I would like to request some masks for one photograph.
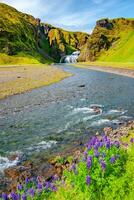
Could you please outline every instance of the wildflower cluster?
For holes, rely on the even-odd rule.
[[[25,184],[19,183],[16,192],[12,191],[9,195],[3,193],[0,199],[5,200],[38,200],[45,200],[43,199],[54,200],[64,199],[67,200],[81,200],[85,199],[90,200],[102,200],[106,199],[111,200],[115,199],[122,200],[122,199],[126,200],[124,197],[130,193],[132,184],[131,172],[131,168],[127,171],[127,167],[128,157],[132,165],[131,157],[134,156],[134,140],[132,137],[129,141],[131,145],[132,153],[130,151],[130,159],[127,152],[121,145],[119,141],[113,141],[105,135],[103,136],[93,136],[87,144],[84,152],[80,160],[76,163],[72,162],[72,166],[67,170],[65,170],[63,175],[62,180],[58,180],[58,176],[54,176],[52,182],[44,181],[40,176],[36,179],[32,179],[26,178]]]
[[[38,176],[37,179],[32,178],[28,178],[28,176],[25,180],[25,183],[21,184],[20,182],[17,186],[17,190],[16,192],[12,191],[8,196],[6,193],[2,193],[1,197],[0,199],[7,200],[21,200],[38,199],[43,199],[45,197],[49,196],[50,193],[56,191],[56,187],[55,184],[58,179],[57,175],[53,176],[53,180],[51,182],[49,181],[44,181],[44,179],[42,177]]]
[[[74,166],[71,172],[66,171],[65,174],[64,172],[66,179],[66,183],[70,185],[72,185],[74,193],[76,192],[76,194],[79,187],[79,193],[83,193],[80,195],[86,199],[103,199],[105,191],[108,191],[112,187],[113,181],[118,180],[122,177],[125,170],[124,168],[126,160],[126,152],[122,149],[119,141],[111,141],[105,134],[103,137],[99,136],[101,137],[96,136],[92,137],[90,141],[86,144],[86,148],[80,161],[74,169]],[[126,191],[126,189],[123,190]],[[126,181],[125,179],[124,182]]]

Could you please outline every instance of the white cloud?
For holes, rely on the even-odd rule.
[[[101,18],[114,16],[114,17],[118,15],[118,11],[121,10],[125,9],[126,3],[125,3],[121,0],[111,0],[107,1],[101,0],[52,0],[30,0],[32,1],[24,0],[0,0],[1,1],[10,5],[14,7],[23,12],[25,12],[33,15],[33,16],[41,18],[43,22],[46,22],[51,24],[57,26],[71,30],[75,30],[86,31],[89,29],[88,33],[94,25],[96,20],[100,19]]]

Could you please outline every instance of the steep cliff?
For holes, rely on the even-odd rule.
[[[75,50],[80,49],[86,42],[89,35],[85,33],[75,32],[71,32],[63,30],[59,28],[54,27],[48,24],[42,23],[40,19],[37,19],[30,15],[28,15],[18,11],[14,8],[5,4],[0,3],[0,53],[3,53],[7,55],[14,56],[12,55],[21,56],[30,56],[35,58],[41,62],[54,61],[58,62],[62,56],[70,53]]]
[[[111,19],[113,20],[106,19],[102,19],[96,22],[96,25],[91,35],[87,41],[87,43],[83,46],[80,57],[79,56],[79,61],[93,61],[97,60],[106,61],[122,61],[122,62],[126,61],[133,62],[134,60],[134,32],[134,19],[131,19],[119,18],[117,19]]]

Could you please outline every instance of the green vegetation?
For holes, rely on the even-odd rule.
[[[134,68],[134,62],[114,62],[114,61],[112,62],[108,61],[110,62],[106,61],[108,62],[100,61],[96,61],[92,62],[88,61],[89,62],[80,62],[76,64],[72,64],[77,67],[87,68],[91,69],[89,68],[93,66],[96,67],[102,67],[100,68],[107,67],[112,67],[114,70],[114,68],[123,69],[128,69],[133,70]]]
[[[123,200],[121,199],[132,200],[134,193],[134,178],[133,174],[134,158],[134,147],[129,141],[130,147],[127,152],[122,148],[118,148],[118,143],[115,143],[116,145],[109,146],[108,139],[106,145],[98,148],[94,146],[94,150],[91,146],[91,142],[88,144],[87,149],[84,153],[84,156],[78,164],[77,166],[74,166],[72,171],[64,171],[65,182],[58,188],[57,192],[53,193],[48,199],[59,200],[57,199],[68,200],[91,200]]]
[[[134,65],[134,45],[133,47],[134,39],[134,19],[131,19],[120,18],[116,19],[111,19],[113,20],[106,19],[102,19],[98,21],[97,20],[96,26],[93,31],[87,42],[82,49],[79,61],[88,61],[107,62],[120,63],[118,64],[116,65],[120,65],[120,64],[125,66],[126,65],[121,63],[131,63],[130,65]]]
[[[17,193],[12,191],[8,197],[4,192],[2,195],[2,199],[6,200],[9,199],[36,200],[36,199],[41,200],[45,199],[50,200],[89,200],[132,200],[134,193],[134,173],[133,169],[134,165],[134,133],[132,128],[126,137],[122,136],[120,142],[112,139],[105,135],[101,137],[96,136],[92,137],[88,143],[86,144],[86,148],[78,163],[71,163],[73,159],[71,157],[70,161],[71,167],[67,170],[65,170],[61,181],[55,174],[52,181],[45,181],[39,176],[35,182],[34,179],[25,178],[25,184],[19,183],[17,188]],[[64,160],[57,156],[56,160],[58,163],[63,164]]]
[[[130,30],[128,31],[127,29],[127,31],[121,34],[120,39],[120,40],[115,43],[112,48],[111,48],[107,51],[101,54],[101,55],[98,59],[98,61],[115,62],[122,62],[126,63],[129,62],[133,62],[134,65],[134,44],[133,46],[134,40],[134,30]]]
[[[0,64],[3,65],[7,65],[5,64],[10,65],[16,64],[14,65],[27,64],[39,64],[41,59],[43,59],[39,56],[41,55],[32,56],[30,55],[26,55],[22,53],[20,53],[17,55],[12,55],[12,56],[2,53],[0,53]],[[48,62],[46,59],[46,63],[49,63],[47,64],[51,63],[49,59]]]
[[[41,23],[40,19],[35,19],[33,16],[22,13],[11,7],[5,4],[1,3],[0,4],[0,60],[0,64],[8,64],[12,63],[16,64],[21,63],[21,64],[26,63],[33,63],[31,64],[38,63],[59,62],[61,56],[71,53],[75,50],[81,48],[81,46],[85,44],[89,35],[85,33],[74,32],[65,31],[61,29],[52,26],[48,24]]]

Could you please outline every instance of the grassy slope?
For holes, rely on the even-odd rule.
[[[112,29],[108,29],[104,27],[97,25],[96,26],[91,36],[88,40],[87,44],[83,47],[82,52],[80,56],[80,61],[86,61],[86,65],[100,66],[104,66],[108,67],[109,66],[123,68],[134,69],[134,19],[126,19],[121,18],[117,19],[109,20],[109,24],[110,23],[114,24]],[[104,40],[100,39],[102,34],[103,35],[107,38]],[[109,44],[108,49],[106,47],[107,44]],[[92,63],[91,60],[96,60]]]
[[[36,22],[34,18],[32,16],[24,14],[11,7],[4,4],[0,4],[0,52],[5,54],[0,54],[0,63],[2,64],[13,63],[17,62],[18,64],[23,63],[39,63],[41,58],[41,57],[36,50],[36,42],[34,37],[33,36],[35,32],[35,26]],[[10,55],[18,55],[16,56],[18,57],[13,56],[13,57]],[[22,53],[19,56],[18,54]]]
[[[113,47],[114,48],[110,48],[107,52],[103,52],[105,53],[101,55],[98,59],[98,61],[115,62],[133,62],[134,64],[134,44],[133,46],[134,42],[134,30],[129,30],[121,34],[121,38],[120,41],[117,42]]]

